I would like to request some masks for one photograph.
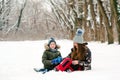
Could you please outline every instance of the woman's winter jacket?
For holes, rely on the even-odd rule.
[[[78,69],[80,66],[82,70],[91,70],[91,52],[89,48],[87,46],[87,52],[85,56],[85,60],[79,60],[79,64],[77,65],[71,65],[71,66],[74,70],[78,70]],[[71,58],[72,49],[71,52],[67,57]]]

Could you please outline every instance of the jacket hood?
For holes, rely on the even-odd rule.
[[[49,50],[50,49],[47,42],[46,44],[45,42],[44,46],[46,50]],[[56,44],[56,49],[60,49],[60,45]]]

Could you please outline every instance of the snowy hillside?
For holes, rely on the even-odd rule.
[[[46,41],[48,40],[43,40],[39,41],[31,41],[11,42],[13,41],[5,42],[0,42],[0,80],[119,80],[120,78],[120,45],[115,44],[109,45],[107,45],[107,43],[102,44],[97,42],[89,42],[89,45],[88,45],[92,52],[92,70],[88,71],[78,71],[70,73],[64,72],[56,72],[52,71],[45,74],[38,73],[33,70],[33,68],[42,68],[43,66],[42,62],[41,61],[41,57],[43,53],[44,49],[44,43],[48,42]],[[61,47],[60,51],[61,51],[63,57],[65,57],[70,51],[72,47],[72,41],[66,40],[57,40],[57,42]]]

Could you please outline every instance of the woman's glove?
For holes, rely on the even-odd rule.
[[[61,62],[62,61],[62,57],[58,56],[58,57],[54,59],[50,62],[52,62],[52,64],[57,64]]]
[[[79,65],[83,66],[85,63],[84,61],[79,61]]]

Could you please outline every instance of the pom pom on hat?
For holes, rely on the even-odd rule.
[[[75,37],[73,38],[73,42],[80,43],[80,44],[84,43],[83,36],[84,32],[85,31],[81,29],[77,29]]]
[[[56,45],[56,42],[54,38],[50,38],[48,42],[48,44],[49,46],[51,42],[55,42]]]
[[[76,34],[78,36],[79,36],[83,35],[84,31],[81,29],[77,29]]]

